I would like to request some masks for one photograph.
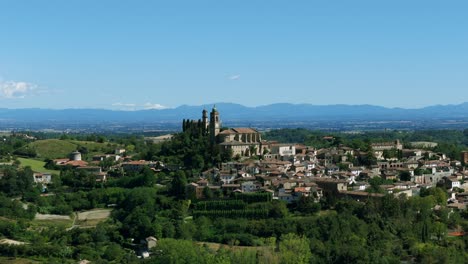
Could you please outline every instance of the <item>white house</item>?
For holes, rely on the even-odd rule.
[[[224,185],[225,184],[231,184],[234,180],[236,177],[236,175],[234,174],[220,174],[220,181],[222,181]]]
[[[33,175],[33,179],[35,183],[47,184],[51,182],[52,180],[52,175],[49,173],[34,173]]]

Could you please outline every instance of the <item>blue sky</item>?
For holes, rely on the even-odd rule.
[[[273,1],[224,1],[220,0],[208,1],[108,1],[0,0],[0,107],[11,108],[39,107],[44,108],[80,108],[133,109],[175,107],[183,104],[198,105],[219,102],[231,102],[254,106],[281,102],[320,104],[370,104],[391,107],[416,108],[436,104],[458,104],[468,100],[468,1],[389,1]]]

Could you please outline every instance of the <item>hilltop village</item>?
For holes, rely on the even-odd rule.
[[[236,161],[224,162],[219,166],[202,172],[198,180],[187,185],[188,193],[195,193],[196,199],[203,199],[205,189],[226,194],[233,192],[245,193],[258,192],[270,192],[273,198],[290,203],[304,197],[313,197],[316,202],[325,197],[333,197],[337,198],[348,197],[359,201],[372,197],[382,197],[387,193],[396,196],[404,195],[408,197],[418,195],[421,189],[439,186],[448,190],[450,198],[449,208],[465,210],[468,202],[468,193],[458,191],[462,189],[468,190],[468,184],[462,184],[468,176],[468,171],[461,165],[468,163],[468,152],[461,153],[462,160],[452,160],[443,153],[436,153],[426,149],[438,145],[431,142],[413,142],[410,148],[404,148],[400,141],[371,143],[371,151],[365,152],[344,145],[323,149],[292,143],[281,143],[263,140],[260,132],[252,128],[222,128],[220,115],[215,106],[210,113],[210,117],[208,121],[207,111],[203,110],[201,121],[186,121],[192,124],[201,124],[210,136],[211,143],[219,145],[223,151],[228,151]],[[327,136],[322,140],[333,141],[335,137]]]
[[[222,114],[214,106],[210,112],[203,109],[200,120],[182,120],[182,132],[157,136],[73,134],[50,134],[42,132],[4,132],[0,139],[0,260],[10,262],[19,257],[47,262],[75,263],[190,263],[374,263],[374,259],[383,259],[385,263],[416,262],[464,263],[468,258],[467,236],[468,172],[465,167],[468,162],[468,131],[421,131],[422,138],[444,137],[440,142],[408,140],[408,135],[397,131],[385,136],[392,140],[343,140],[354,135],[296,130],[261,131],[248,127],[224,127],[221,121]],[[290,142],[273,138],[295,139],[302,132],[313,143]],[[462,142],[460,146],[445,142]]]
[[[468,176],[468,172],[462,164],[468,163],[468,152],[461,152],[461,160],[452,160],[443,153],[436,153],[427,149],[438,144],[430,142],[413,142],[410,148],[404,148],[400,141],[371,143],[371,150],[366,152],[343,145],[322,149],[295,143],[281,143],[261,139],[263,134],[253,128],[222,128],[220,114],[215,107],[209,113],[203,109],[201,120],[183,120],[183,131],[187,131],[192,126],[199,127],[209,139],[211,147],[217,146],[231,157],[231,161],[223,162],[194,176],[195,180],[187,185],[187,193],[195,194],[195,199],[204,199],[205,188],[221,195],[228,195],[234,192],[244,193],[261,192],[268,192],[272,194],[272,198],[288,202],[296,201],[302,197],[313,197],[317,202],[328,196],[352,198],[358,200],[366,199],[371,196],[382,196],[386,193],[398,196],[403,194],[407,197],[418,195],[421,188],[442,187],[448,190],[450,198],[449,206],[455,209],[466,209],[467,193],[457,191],[463,189],[468,190],[468,183],[464,183]],[[117,172],[129,174],[138,172],[148,167],[155,173],[165,170],[169,171],[181,169],[181,167],[168,164],[160,160],[132,160],[133,156],[127,156],[124,148],[116,148],[112,154],[94,155],[90,161],[84,161],[79,151],[70,152],[69,157],[50,160],[54,168],[67,167],[74,168],[78,171],[85,171],[95,176],[96,182],[105,182],[108,176]],[[34,182],[44,184],[44,188],[52,181],[51,173],[34,172]],[[323,141],[332,141],[336,139],[332,136],[324,136]],[[162,142],[170,140],[171,136],[158,137]]]

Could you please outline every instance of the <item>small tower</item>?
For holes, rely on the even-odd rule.
[[[81,161],[82,159],[81,153],[77,151],[73,151],[75,152],[70,153],[70,160],[75,161]]]
[[[211,142],[214,143],[216,142],[216,138],[219,133],[221,128],[221,124],[219,116],[219,112],[216,110],[216,106],[214,106],[210,114],[210,120],[209,124],[210,132],[209,130]]]

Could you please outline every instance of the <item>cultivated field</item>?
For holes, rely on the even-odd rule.
[[[56,227],[61,226],[59,227],[67,228],[73,225],[73,220],[70,216],[64,215],[42,214],[36,214],[35,218],[31,223],[33,224],[31,228],[40,230],[45,227]]]
[[[112,210],[110,209],[96,209],[92,210],[78,213],[75,225],[82,227],[90,227],[95,226],[100,222],[104,221],[105,220],[109,217]]]
[[[69,220],[71,219],[70,216],[63,215],[45,214],[41,214],[37,213],[35,217],[35,220]]]

